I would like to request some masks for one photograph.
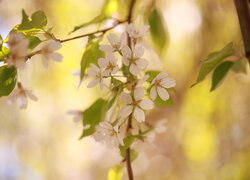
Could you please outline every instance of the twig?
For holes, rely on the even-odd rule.
[[[65,39],[59,40],[61,39],[54,39],[62,43],[65,42],[70,41],[76,39],[82,38],[87,36],[96,34],[100,33],[104,33],[103,34],[108,31],[114,28],[118,25],[124,23],[128,21],[128,19],[124,20],[121,20],[123,21],[118,20],[115,22],[113,26],[100,30],[99,30],[89,33],[77,36]]]
[[[240,25],[242,36],[244,43],[245,50],[246,56],[248,59],[250,65],[250,13],[249,0],[234,0],[235,5],[237,12]]]

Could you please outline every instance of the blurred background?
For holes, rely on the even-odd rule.
[[[149,38],[144,39],[148,49],[145,56],[150,62],[149,69],[163,70],[177,80],[177,86],[172,94],[175,105],[171,107],[157,107],[152,111],[148,113],[147,119],[150,123],[163,118],[168,119],[166,132],[157,136],[154,142],[155,146],[146,146],[142,148],[133,164],[136,180],[250,180],[250,108],[250,75],[240,74],[230,72],[221,86],[213,92],[209,92],[212,78],[206,78],[206,80],[193,88],[189,88],[196,80],[200,66],[200,61],[205,59],[210,52],[219,50],[232,41],[237,43],[241,41],[241,36],[236,11],[232,0],[157,0],[156,5],[162,16],[167,33],[167,42],[161,57],[150,48],[152,44]],[[35,57],[29,62],[25,71],[19,72],[19,79],[26,87],[31,89],[40,98],[38,102],[29,101],[27,110],[19,110],[16,105],[8,105],[6,97],[0,99],[0,180],[106,180],[109,168],[121,161],[118,150],[110,150],[103,145],[94,141],[91,137],[79,140],[82,130],[81,122],[74,123],[71,116],[67,115],[67,111],[73,109],[84,110],[103,94],[97,89],[86,89],[86,81],[77,89],[78,78],[72,76],[72,71],[80,68],[80,63],[82,52],[88,39],[84,38],[64,43],[59,52],[64,56],[63,63],[51,63],[49,69],[42,68],[41,57]],[[68,33],[76,26],[90,20],[99,14],[104,3],[102,0],[91,1],[87,0],[0,0],[0,32],[3,38],[7,36],[9,31],[17,24],[21,22],[21,15],[22,7],[29,15],[38,10],[43,10],[48,17],[49,27],[53,27],[53,31],[56,37],[63,39],[69,37]],[[135,15],[135,24],[140,27],[144,24],[140,13],[146,12],[150,5],[150,0],[141,1],[138,3]],[[93,25],[78,31],[71,36],[93,31],[97,26]],[[124,26],[118,26],[113,32],[120,33]],[[121,17],[125,17],[124,7],[120,7]],[[108,20],[103,26],[109,26]],[[126,0],[119,0],[126,4]],[[125,171],[124,180],[127,179]]]

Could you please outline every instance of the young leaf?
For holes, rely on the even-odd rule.
[[[210,90],[211,91],[215,90],[222,81],[231,67],[232,67],[234,63],[230,61],[226,61],[222,63],[214,70],[212,78],[212,86]]]
[[[248,61],[246,57],[244,57],[234,62],[234,64],[232,68],[233,71],[237,73],[242,73],[247,74],[247,69]]]
[[[10,55],[10,50],[6,47],[4,46],[2,46],[2,48],[0,52],[0,61],[3,61],[4,59],[4,58],[8,57],[9,53]]]
[[[128,136],[124,139],[123,138],[124,146],[119,145],[121,146],[119,146],[120,152],[122,157],[125,157],[126,155],[126,150],[129,146],[130,148],[130,146],[133,142],[135,140],[135,136],[130,135]]]
[[[1,67],[0,68],[0,97],[3,96],[7,96],[11,93],[14,88],[16,84],[17,78],[16,80],[17,71],[15,67],[12,67],[8,68],[7,66],[3,66]]]
[[[81,80],[82,80],[85,74],[86,68],[89,67],[90,63],[98,64],[97,63],[98,58],[99,58],[103,56],[103,52],[99,50],[99,43],[97,42],[90,41],[88,45],[86,47],[81,60]]]
[[[148,72],[147,70],[146,75],[149,75],[149,79],[148,77],[147,81],[153,81],[153,80],[160,72],[161,71],[151,70],[149,71]]]
[[[161,107],[168,106],[173,106],[174,104],[174,103],[171,96],[170,96],[168,100],[165,101],[160,98],[158,94],[157,95],[157,96],[155,100],[154,99],[154,103],[158,106],[163,106]]]
[[[150,31],[152,39],[157,48],[160,54],[164,48],[166,44],[168,35],[167,36],[167,31],[164,26],[164,21],[162,19],[160,12],[156,9],[154,9],[150,14],[148,20],[150,27]]]
[[[109,171],[108,176],[108,180],[121,180],[123,173],[123,166],[121,165],[116,165],[112,167]]]
[[[233,48],[233,43],[228,43],[223,49],[216,53],[216,52],[210,54],[208,59],[202,61],[202,67],[201,67],[199,75],[197,79],[196,83],[191,86],[192,87],[198,83],[204,80],[207,75],[222,61],[227,57],[232,55],[234,52]]]
[[[44,12],[42,11],[36,11],[36,12],[32,14],[31,19],[31,23],[33,26],[33,27],[42,29],[46,27],[47,23],[47,18]]]
[[[84,112],[83,121],[82,121],[84,126],[89,125],[91,127],[86,130],[84,130],[80,138],[80,139],[87,136],[92,135],[95,131],[95,126],[104,119],[106,112],[107,101],[103,99],[99,99],[96,101]]]
[[[30,36],[29,39],[29,49],[33,49],[42,42],[38,37],[34,36]]]
[[[20,25],[18,26],[18,30],[26,30],[34,28],[33,27],[31,23],[30,22],[29,18],[24,9],[22,11],[22,21]]]

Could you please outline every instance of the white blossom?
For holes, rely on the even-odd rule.
[[[94,139],[99,142],[104,142],[107,146],[111,148],[118,147],[120,143],[120,145],[124,146],[123,140],[121,134],[119,132],[119,128],[116,124],[116,126],[111,126],[113,125],[108,122],[100,122],[96,127],[96,131],[93,135]]]
[[[126,33],[122,33],[121,38],[120,36],[120,40],[119,37],[116,35],[111,33],[107,36],[108,42],[109,40],[110,45],[102,45],[100,46],[100,50],[101,50],[107,53],[111,53],[116,51],[120,51],[124,44],[125,45],[127,42],[127,37]]]
[[[149,75],[145,75],[142,79],[140,79],[136,85],[136,87],[141,87],[146,81],[149,77]]]
[[[154,131],[156,133],[164,133],[167,129],[168,128],[164,125],[167,123],[167,119],[163,119],[156,122],[158,123],[155,124]]]
[[[168,73],[161,72],[155,77],[151,84],[152,86],[151,90],[150,91],[150,98],[153,100],[155,100],[158,94],[162,100],[167,101],[165,100],[169,99],[169,95],[166,89],[164,88],[171,88],[175,86],[176,84],[175,80],[171,78],[167,78]]]
[[[8,68],[9,67],[14,66],[18,68],[23,69],[26,63],[28,47],[29,41],[28,39],[24,39],[24,36],[20,33],[11,33],[8,41],[8,45],[10,49],[10,55],[6,60]]]
[[[144,36],[150,27],[148,25],[143,27],[141,30],[137,29],[134,25],[135,24],[128,24],[126,28],[127,33],[128,33],[131,38],[140,38]]]
[[[99,58],[98,61],[98,65],[102,68],[104,68],[104,74],[108,74],[107,75],[118,73],[117,72],[119,69],[117,62],[119,60],[112,55],[114,54],[107,54],[106,58]]]
[[[78,110],[69,110],[67,113],[67,114],[72,115],[73,115],[73,120],[74,122],[78,122],[82,121],[83,117],[83,112]]]
[[[40,53],[42,57],[42,60],[44,67],[48,67],[49,63],[48,59],[49,60],[50,59],[57,62],[61,62],[63,57],[62,56],[62,55],[56,52],[53,52],[61,48],[61,43],[57,41],[53,40],[51,40],[46,43],[46,44],[42,46]]]
[[[18,83],[18,85],[17,89],[14,90],[10,96],[8,102],[10,104],[14,104],[12,103],[17,102],[18,105],[20,109],[23,109],[27,108],[28,101],[27,98],[28,97],[33,100],[36,101],[39,99],[33,94],[31,90],[25,89],[22,87],[21,83]]]
[[[145,59],[140,57],[142,57],[144,53],[144,48],[141,46],[135,46],[135,47],[132,52],[131,49],[126,45],[125,44],[122,48],[122,53],[123,57],[122,58],[124,65],[129,66],[129,71],[134,75],[138,75],[140,74],[140,70],[141,68],[145,68],[148,64],[148,61]]]
[[[127,104],[121,110],[121,116],[126,117],[133,113],[133,114],[135,118],[138,122],[144,122],[145,120],[145,115],[144,110],[148,110],[153,108],[153,102],[149,99],[143,99],[145,95],[144,93],[144,89],[139,87],[138,87],[134,90],[134,94],[133,97],[127,93],[123,92],[121,93],[120,97],[120,101],[125,104]],[[132,99],[134,98],[134,100]]]
[[[87,71],[88,76],[92,77],[93,79],[88,85],[88,86],[86,87],[91,88],[95,86],[99,83],[100,89],[103,89],[103,78],[107,76],[108,76],[107,72],[103,71],[104,70],[100,68],[95,65],[96,64],[91,63],[91,67],[89,68],[88,69],[88,73]]]

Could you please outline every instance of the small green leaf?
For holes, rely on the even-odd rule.
[[[16,80],[17,72],[17,71],[15,67],[12,67],[8,68],[7,66],[3,66],[1,67],[0,68],[0,97],[3,96],[8,96],[13,90],[16,84],[17,78]]]
[[[174,103],[171,96],[170,96],[168,100],[165,101],[160,98],[158,94],[157,97],[154,101],[154,103],[158,106],[173,106],[174,104]]]
[[[131,135],[127,136],[127,137],[123,139],[124,145],[124,146],[119,145],[121,146],[119,146],[120,152],[122,157],[125,157],[126,155],[126,150],[129,146],[130,148],[130,146],[133,142],[135,140],[135,136]]]
[[[30,20],[24,9],[22,11],[22,21],[20,25],[18,26],[18,30],[26,30],[34,28],[33,27],[31,23],[30,24]]]
[[[5,60],[3,59],[9,56],[10,52],[10,51],[7,47],[3,46],[2,47],[2,48],[0,52],[0,61],[1,61]]]
[[[242,73],[247,74],[247,69],[248,61],[246,57],[244,57],[234,62],[234,64],[232,68],[233,71],[237,73]]]
[[[33,26],[33,27],[42,29],[46,27],[47,23],[47,18],[44,12],[42,11],[36,11],[36,12],[32,14],[31,19],[31,23]]]
[[[101,57],[103,57],[104,53],[103,52],[99,50],[99,43],[97,42],[90,41],[90,42],[86,47],[81,60],[81,80],[82,80],[85,74],[86,68],[88,68],[91,62],[92,63],[97,64],[97,60]]]
[[[38,37],[34,36],[30,36],[29,39],[29,48],[32,49],[33,49],[42,42]]]
[[[233,44],[234,43],[228,43],[223,49],[218,52],[211,53],[207,59],[203,61],[202,62],[202,67],[201,67],[199,75],[197,79],[196,83],[191,86],[192,87],[198,83],[204,80],[207,75],[222,61],[227,57],[232,55],[233,53],[234,55]]]
[[[153,81],[153,80],[160,72],[161,71],[152,70],[151,71],[147,71],[146,74],[147,75],[149,75],[149,79],[148,77],[147,81],[151,82],[149,81]]]
[[[230,61],[226,61],[222,63],[214,70],[212,78],[212,86],[210,90],[211,91],[215,90],[219,85],[222,81],[231,67],[232,67],[234,63]]]
[[[121,179],[123,175],[123,166],[121,165],[115,165],[117,166],[113,166],[109,171],[108,176],[108,180],[121,180]]]
[[[2,50],[2,46],[3,42],[2,36],[0,34],[0,52]]]
[[[150,26],[150,30],[151,36],[153,41],[156,46],[156,47],[160,54],[161,53],[165,46],[167,42],[167,38],[168,36],[167,31],[164,26],[164,21],[160,13],[157,9],[154,9],[150,14],[148,20]]]
[[[80,139],[87,136],[92,135],[95,131],[95,126],[104,119],[106,112],[107,101],[103,99],[99,99],[93,103],[87,110],[85,110],[83,118],[83,122],[82,120],[84,126],[89,125],[90,125],[90,128],[86,130],[84,130],[80,138]]]

